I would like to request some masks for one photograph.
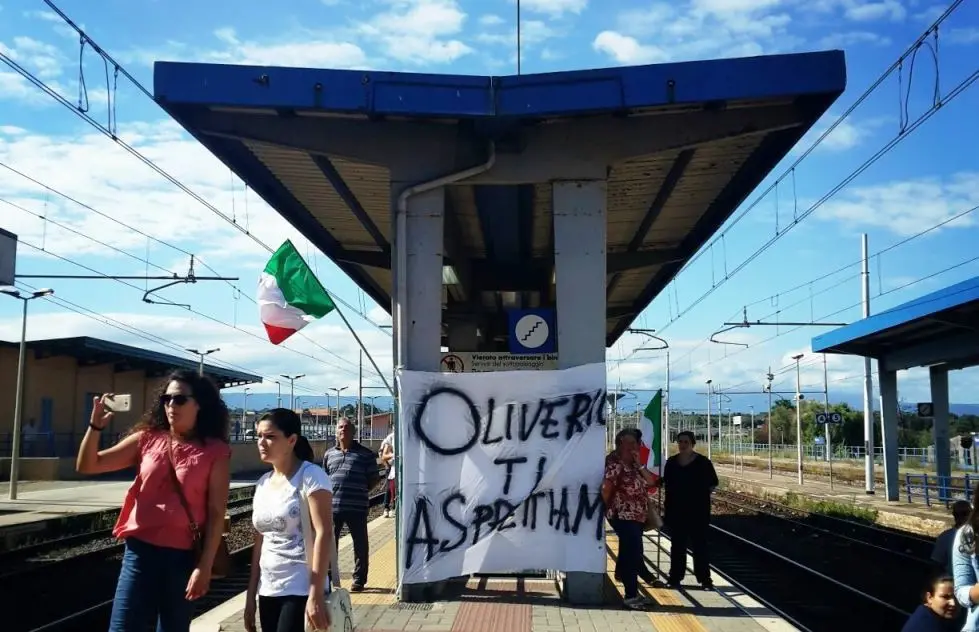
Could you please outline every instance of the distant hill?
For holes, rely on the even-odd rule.
[[[698,394],[694,391],[676,389],[672,395],[674,408],[682,410],[701,410],[706,408],[706,396]],[[741,412],[748,412],[753,405],[756,411],[764,411],[769,403],[766,395],[741,395],[732,397],[733,402],[725,404],[725,408]],[[248,393],[247,406],[249,410],[262,410],[277,406],[277,394],[273,393]],[[302,395],[297,393],[296,398],[303,408],[323,408],[336,405],[336,397]],[[653,393],[637,393],[635,397],[624,398],[619,405],[620,411],[635,412],[637,401],[644,406]],[[830,401],[834,403],[844,402],[857,411],[863,409],[862,395],[847,393],[842,398],[834,397],[831,392]],[[951,403],[950,408],[951,412],[958,415],[970,414],[979,416],[979,404],[961,403]],[[240,408],[243,400],[242,393],[228,393],[223,397],[230,408]],[[375,397],[373,403],[379,410],[391,410],[393,400],[388,397]],[[356,396],[341,396],[341,405],[356,404]],[[282,397],[282,406],[289,407],[289,396],[285,392]],[[365,397],[365,405],[370,401]],[[912,404],[916,402],[906,402]]]

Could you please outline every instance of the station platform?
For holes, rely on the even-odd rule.
[[[95,517],[99,514],[120,509],[126,492],[132,483],[132,479],[121,480],[57,481],[21,481],[18,486],[18,501],[7,501],[8,483],[0,483],[0,530],[5,533],[18,532],[24,533],[42,530],[49,521],[62,521],[66,518]],[[231,484],[232,489],[252,486],[257,478],[236,477]]]
[[[942,503],[929,506],[922,503],[909,503],[904,500],[888,501],[884,498],[882,490],[873,495],[866,494],[864,488],[837,483],[832,488],[827,479],[804,479],[804,484],[800,486],[796,480],[796,475],[775,471],[771,479],[767,471],[715,464],[719,478],[727,489],[761,497],[781,497],[792,494],[816,500],[864,507],[877,511],[877,524],[922,535],[933,537],[953,525],[951,514]]]
[[[606,583],[606,606],[575,607],[563,602],[553,580],[473,577],[458,587],[450,599],[431,603],[400,603],[396,597],[395,520],[381,517],[368,525],[372,550],[367,590],[351,594],[356,630],[366,632],[420,631],[425,632],[478,632],[504,630],[511,632],[599,632],[603,631],[714,632],[782,632],[796,629],[715,573],[715,591],[704,591],[691,587],[678,590],[641,586],[641,590],[651,603],[647,611],[626,611],[621,605],[622,586],[613,581],[614,562],[618,548],[615,534],[607,530],[608,561]],[[191,632],[244,632],[243,615],[245,597],[243,593],[194,621]],[[646,539],[647,566],[659,568],[662,578],[669,569],[669,539],[652,536]],[[354,563],[350,537],[341,538],[339,550],[342,584],[349,587],[349,571]]]

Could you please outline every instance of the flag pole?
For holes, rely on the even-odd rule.
[[[667,446],[670,434],[669,425],[670,403],[670,388],[671,384],[670,375],[670,358],[669,349],[666,352],[666,395],[663,399],[661,422],[659,470],[660,481],[662,482],[665,463],[665,457],[668,452]],[[662,538],[662,528],[657,531],[657,570],[661,572]],[[666,492],[664,487],[661,483],[658,500],[659,511],[662,518],[663,512],[663,496]]]
[[[322,290],[330,299],[333,304],[335,310],[340,317],[348,330],[352,335],[382,381],[385,387],[394,398],[394,392],[370,353],[359,336],[354,329],[340,307],[340,304],[312,271],[305,259],[292,242],[288,238],[286,241],[292,248],[303,263],[310,270],[310,274]]]
[[[351,325],[346,316],[340,308],[339,303],[335,300],[330,292],[324,288],[324,290],[331,299],[334,304],[335,311],[340,316],[348,330],[352,335],[382,381],[385,387],[394,398],[394,392],[370,353],[359,336]]]

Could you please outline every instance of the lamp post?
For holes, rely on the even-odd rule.
[[[802,402],[801,385],[800,360],[804,354],[799,354],[791,357],[796,362],[797,382],[796,400],[797,442],[798,485],[803,485],[803,461],[802,438],[801,409]]]
[[[773,477],[773,458],[772,435],[772,385],[774,378],[770,366],[766,376],[767,382],[764,387],[768,394],[767,436],[768,452],[768,468],[771,480]]]
[[[246,386],[243,390],[243,399],[241,421],[241,426],[244,431],[247,423],[247,398],[250,388]]]
[[[199,356],[199,375],[202,376],[204,375],[204,357],[212,353],[220,351],[220,348],[216,348],[203,351],[193,348],[187,348],[186,351],[192,354]]]
[[[17,493],[19,470],[20,449],[22,430],[22,416],[26,350],[26,326],[29,301],[53,294],[54,290],[46,288],[37,290],[26,294],[12,288],[0,290],[0,292],[23,301],[22,322],[22,328],[20,344],[16,388],[11,452],[10,477],[8,499],[12,501],[17,500]]]
[[[290,408],[295,412],[295,405],[294,384],[295,380],[299,379],[305,376],[304,374],[300,374],[295,376],[283,375],[279,376],[282,377],[290,382]]]
[[[336,432],[336,426],[338,426],[340,415],[340,393],[348,388],[347,386],[339,388],[334,387],[327,389],[334,392],[335,392],[337,397],[337,413],[334,426],[334,436]]]

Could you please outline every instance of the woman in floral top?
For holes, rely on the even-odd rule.
[[[646,602],[638,593],[638,578],[642,578],[651,584],[655,576],[644,565],[643,529],[647,512],[648,487],[655,483],[656,478],[641,462],[639,455],[640,431],[633,429],[624,429],[617,434],[615,440],[615,451],[606,458],[602,497],[607,509],[607,517],[618,537],[619,547],[614,576],[624,584],[624,605],[631,609],[641,609]]]

